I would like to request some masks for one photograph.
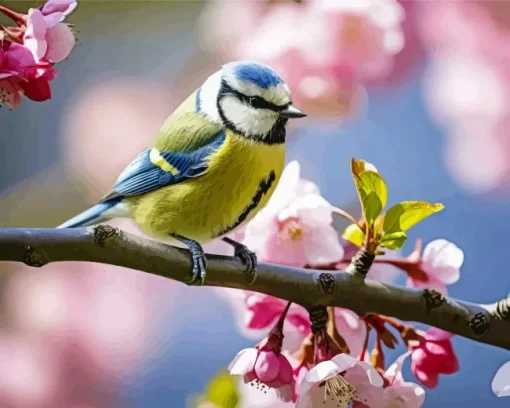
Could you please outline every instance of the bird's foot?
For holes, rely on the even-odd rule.
[[[249,285],[252,285],[255,281],[257,277],[257,257],[255,253],[248,249],[248,247],[229,238],[223,238],[224,242],[228,243],[234,247],[234,255],[240,259],[246,266],[246,274],[250,279]]]
[[[196,281],[199,279],[198,285],[201,286],[205,283],[205,279],[207,274],[207,261],[206,256],[200,244],[196,241],[177,235],[172,236],[189,247],[188,248],[191,254],[192,262],[192,267],[191,280],[186,283],[190,285],[196,284]]]
[[[204,252],[200,246],[200,249],[195,251],[190,248],[190,250],[192,257],[192,277],[188,284],[194,284],[198,278],[200,279],[199,284],[201,286],[205,283],[205,279],[207,274],[207,260]]]

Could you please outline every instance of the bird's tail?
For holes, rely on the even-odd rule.
[[[120,203],[120,199],[113,199],[105,202],[101,202],[88,209],[58,226],[57,228],[73,228],[89,226],[110,220],[110,219],[124,215],[117,211],[115,207]]]

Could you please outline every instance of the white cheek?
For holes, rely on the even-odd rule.
[[[221,105],[223,111],[227,119],[233,123],[236,127],[249,135],[253,134],[263,135],[269,132],[274,125],[277,119],[277,114],[270,110],[260,109],[256,109],[248,106],[233,97],[227,97],[222,100]]]
[[[221,72],[217,72],[209,77],[202,86],[200,96],[201,107],[201,111],[207,115],[210,119],[217,122],[221,122],[216,103],[217,103],[217,97],[220,90],[221,82]]]

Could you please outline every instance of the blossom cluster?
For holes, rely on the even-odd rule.
[[[266,407],[347,407],[349,403],[356,407],[387,408],[391,407],[414,408],[422,406],[425,398],[425,388],[437,387],[440,376],[458,371],[459,364],[451,342],[452,334],[435,328],[423,331],[385,316],[371,315],[360,317],[349,309],[329,308],[330,319],[326,332],[321,336],[311,330],[308,311],[302,307],[271,296],[253,292],[222,288],[217,291],[229,301],[237,315],[240,331],[252,339],[263,338],[259,343],[238,353],[229,366],[232,375],[242,375],[241,396],[257,401],[263,393]],[[341,274],[354,255],[353,244],[342,240],[333,225],[333,215],[340,212],[322,196],[318,187],[312,182],[301,178],[299,162],[293,161],[286,166],[278,186],[266,207],[235,237],[254,250],[261,261],[304,267],[328,269]],[[447,294],[447,287],[459,279],[464,256],[463,251],[453,243],[443,239],[437,239],[427,244],[422,252],[419,240],[414,251],[407,257],[398,257],[399,251],[389,251],[383,256],[377,257],[368,277],[383,281],[394,280],[399,270],[407,275],[407,285],[411,287],[430,287]],[[404,353],[391,366],[385,366],[384,347],[394,349],[398,336],[405,347]],[[411,370],[416,378],[416,383],[404,379],[401,368],[408,358],[411,362]],[[369,337],[373,333],[376,340],[373,352],[368,351]],[[366,168],[376,169],[367,163]],[[220,249],[211,245],[209,249]]]
[[[66,16],[70,14],[77,6],[77,0],[50,0],[37,8],[30,8],[27,15],[17,13],[0,5],[0,12],[13,20],[16,26],[12,27],[6,27],[0,26],[0,107],[3,103],[12,109],[19,105],[23,96],[35,101],[44,101],[51,98],[50,82],[59,74],[54,65],[61,62],[69,56],[75,44],[75,37],[69,25],[63,22]]]
[[[510,54],[508,43],[510,36],[510,3],[503,1],[475,1],[436,2],[419,2],[417,11],[420,15],[418,28],[421,38],[428,51],[431,60],[427,71],[424,92],[432,116],[443,126],[447,137],[445,155],[446,166],[455,181],[471,193],[489,193],[510,185],[510,145],[507,133],[507,125],[510,119],[510,73],[508,69]],[[471,166],[475,160],[478,166]]]

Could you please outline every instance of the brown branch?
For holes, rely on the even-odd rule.
[[[493,345],[510,350],[510,328],[509,297],[491,305],[476,304],[444,297],[434,290],[417,290],[394,286],[364,279],[362,275],[373,259],[363,255],[361,251],[344,273],[294,268],[265,263],[259,263],[258,276],[253,285],[249,285],[248,277],[244,273],[245,267],[240,261],[232,257],[209,255],[206,285],[244,289],[269,294],[311,308],[318,305],[345,307],[361,315],[372,313],[386,315],[409,321],[415,321],[431,325],[479,342]],[[106,225],[100,225],[95,227],[72,229],[20,229],[12,228],[0,229],[0,261],[22,262],[30,266],[39,267],[51,262],[62,261],[87,261],[121,266],[184,282],[189,279],[191,263],[188,251],[127,233]]]

